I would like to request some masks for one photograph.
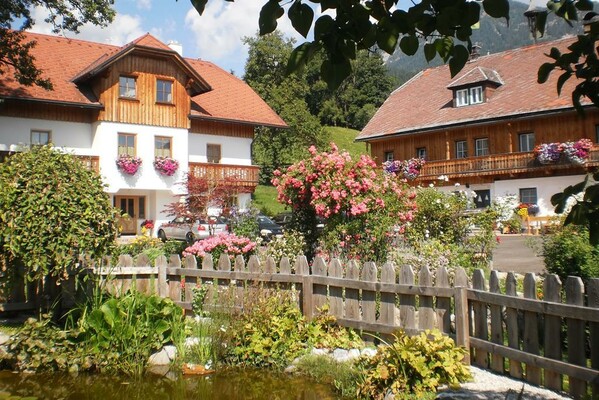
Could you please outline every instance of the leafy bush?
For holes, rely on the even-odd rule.
[[[345,362],[339,362],[329,356],[315,355],[307,355],[299,359],[296,368],[297,373],[308,376],[313,380],[317,382],[330,385],[334,387],[336,392],[340,394],[343,398],[355,398],[358,388],[358,382],[360,382],[362,377],[362,372],[351,363]]]
[[[590,278],[599,277],[599,245],[592,245],[589,241],[589,232],[585,227],[577,226],[567,226],[560,229],[553,234],[544,236],[542,247],[546,270],[550,273],[557,274],[564,283],[568,275],[578,276],[585,280]]]
[[[273,293],[264,291],[258,293],[254,299],[250,299],[246,305],[244,312],[231,318],[231,322],[226,332],[225,342],[227,351],[224,358],[227,363],[240,366],[267,367],[280,369],[286,367],[292,360],[308,351],[311,347],[352,347],[361,346],[362,342],[358,335],[352,331],[329,325],[332,321],[327,317],[317,318],[311,322],[307,321],[291,298],[281,292]]]
[[[99,175],[89,169],[73,155],[55,150],[50,146],[36,146],[27,151],[16,153],[0,164],[0,250],[0,264],[8,267],[15,263],[23,264],[28,278],[39,281],[47,276],[60,280],[67,275],[67,271],[74,266],[79,255],[84,254],[95,258],[105,255],[112,244],[117,231],[115,218],[116,214]],[[11,277],[12,267],[4,277]]]
[[[231,212],[231,231],[236,235],[249,238],[255,241],[257,239],[260,237],[259,226],[257,220],[258,211],[251,207],[248,211],[244,212],[234,211]]]
[[[303,254],[303,250],[306,244],[303,236],[300,232],[294,231],[284,231],[283,237],[274,237],[268,244],[266,250],[266,255],[274,258],[278,262],[284,257],[286,257],[292,261],[296,259],[297,256]]]
[[[412,394],[419,398],[429,392],[435,392],[440,385],[446,384],[454,386],[471,378],[468,367],[461,362],[467,350],[455,346],[453,340],[436,330],[431,331],[427,330],[419,335],[410,337],[401,332],[394,336],[395,340],[391,345],[379,346],[377,354],[372,357],[363,357],[358,360],[358,367],[364,374],[363,381],[359,386],[358,394],[368,399],[383,399],[390,392],[397,396],[404,396]]]
[[[154,296],[146,296],[138,292],[127,292],[123,297],[117,298],[110,297],[93,305],[82,306],[80,319],[68,329],[63,330],[53,326],[49,317],[39,322],[32,319],[15,335],[11,338],[5,360],[16,370],[46,371],[78,371],[95,370],[133,374],[141,374],[145,369],[149,356],[167,343],[181,343],[184,335],[183,311],[170,300]]]

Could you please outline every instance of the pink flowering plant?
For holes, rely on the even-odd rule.
[[[309,150],[309,157],[290,166],[285,172],[274,171],[275,178],[271,181],[277,188],[279,202],[288,205],[299,215],[305,214],[306,210],[327,220],[319,245],[322,249],[346,256],[378,261],[386,256],[391,234],[402,227],[412,219],[415,208],[415,192],[402,181],[389,174],[384,173],[369,156],[363,155],[356,161],[346,151],[341,152],[333,142],[329,152],[319,152],[313,145]]]
[[[557,143],[545,143],[538,145],[534,148],[534,152],[537,159],[541,164],[549,164],[556,163],[560,158],[563,148],[561,143],[555,142]]]
[[[186,248],[183,253],[183,256],[194,255],[200,263],[207,253],[212,255],[214,263],[217,263],[223,253],[225,254],[233,261],[237,255],[242,255],[247,262],[250,256],[255,253],[257,244],[248,238],[235,235],[234,233],[222,232],[209,238],[197,241],[191,246]]]
[[[135,175],[142,164],[141,158],[137,157],[127,154],[120,154],[116,161],[117,168],[126,174],[131,175]]]
[[[575,142],[569,142],[563,143],[563,152],[569,161],[574,164],[581,165],[585,164],[590,154],[593,144],[591,140],[585,138],[579,140]]]
[[[171,176],[175,174],[179,167],[179,162],[171,157],[156,157],[153,163],[154,167],[161,175],[166,176]]]

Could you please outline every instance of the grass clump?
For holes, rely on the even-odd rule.
[[[301,358],[296,365],[296,372],[300,374],[305,375],[317,382],[329,385],[334,387],[336,392],[344,398],[355,398],[358,391],[358,382],[360,381],[362,372],[352,363],[348,362],[339,362],[328,356],[318,355],[308,355]]]

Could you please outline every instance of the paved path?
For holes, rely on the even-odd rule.
[[[534,250],[528,245],[530,242],[535,243],[540,246],[541,236],[517,235],[499,235],[499,236],[499,243],[493,253],[493,268],[502,272],[511,272],[522,273],[531,272],[538,273],[545,272],[543,258],[536,255]]]

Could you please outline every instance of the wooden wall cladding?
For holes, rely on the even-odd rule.
[[[23,118],[31,118],[47,120],[84,123],[90,123],[97,119],[97,110],[84,109],[77,107],[73,107],[45,104],[38,102],[28,102],[12,100],[7,100],[0,108],[0,115],[5,116]]]
[[[192,119],[191,124],[190,133],[206,134],[224,136],[246,138],[252,139],[254,136],[254,127],[250,125],[245,125],[202,120]]]
[[[189,128],[190,99],[185,87],[188,77],[178,66],[168,59],[153,58],[131,55],[118,61],[110,68],[106,74],[98,79],[94,86],[94,91],[99,97],[101,103],[105,105],[105,110],[99,113],[99,120],[179,128]],[[172,104],[156,103],[156,79],[172,80]],[[136,99],[119,98],[119,79],[120,75],[136,77]]]
[[[553,115],[499,122],[491,124],[412,134],[371,142],[371,153],[379,162],[384,159],[385,152],[393,151],[395,160],[401,160],[415,157],[417,148],[426,147],[428,161],[455,159],[455,141],[467,140],[468,156],[475,156],[475,140],[481,138],[489,138],[489,154],[503,154],[519,151],[519,134],[529,132],[535,132],[535,144],[555,142],[575,141],[581,138],[588,138],[595,142],[597,141],[596,130],[599,125],[599,110],[588,109],[583,117],[573,111]]]

